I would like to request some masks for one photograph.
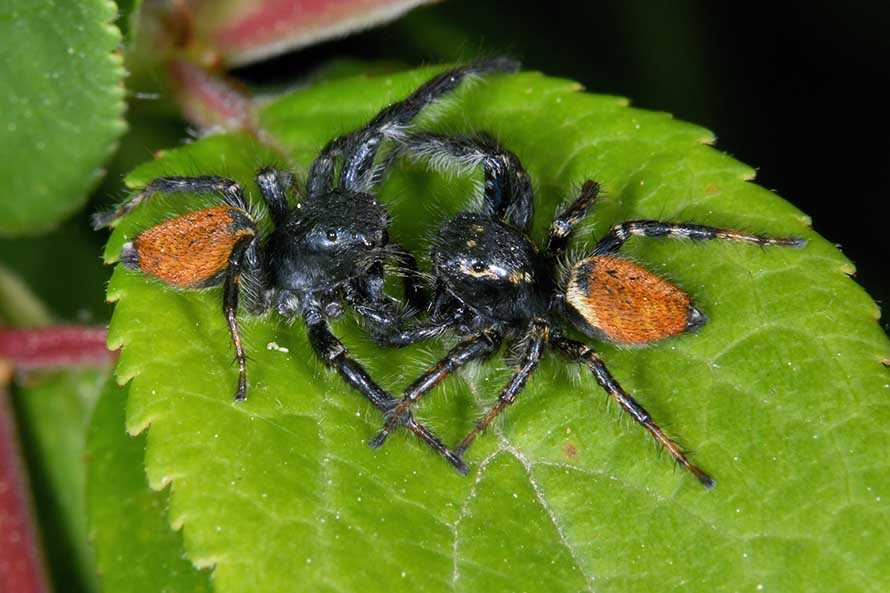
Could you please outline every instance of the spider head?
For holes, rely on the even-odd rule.
[[[506,322],[544,314],[547,307],[544,295],[550,279],[541,257],[532,243],[518,231],[487,215],[466,212],[459,214],[442,226],[431,250],[435,276],[442,279],[451,293],[465,304],[487,316]]]
[[[309,200],[291,209],[284,224],[277,227],[268,242],[267,261],[276,288],[294,291],[309,292],[329,289],[349,279],[363,274],[373,262],[379,260],[388,241],[387,229],[390,222],[389,215],[373,195],[348,192],[333,192]]]

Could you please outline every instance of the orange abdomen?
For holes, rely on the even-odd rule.
[[[584,332],[619,344],[630,345],[643,345],[694,329],[704,322],[704,317],[691,305],[689,297],[677,287],[636,264],[619,258],[604,256],[594,256],[578,262],[572,267],[566,291],[566,302],[576,315],[573,321]]]
[[[247,213],[240,209],[227,206],[217,206],[185,214],[165,221],[140,233],[132,242],[125,245],[121,255],[122,262],[128,267],[156,277],[171,285],[184,288],[201,286],[215,279],[226,269],[229,257],[239,240],[256,235],[256,226]]]

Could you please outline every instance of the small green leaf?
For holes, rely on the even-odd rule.
[[[3,115],[0,127],[0,144],[8,149],[0,163],[0,175],[4,180],[3,216],[0,220],[0,235],[32,233],[47,230],[84,203],[90,190],[104,173],[101,168],[124,129],[124,71],[119,54],[115,52],[120,41],[120,33],[112,23],[116,13],[116,4],[107,0],[84,0],[76,2],[56,2],[49,0],[7,0],[0,7],[0,109]]]
[[[605,190],[576,246],[601,235],[616,221],[644,218],[682,220],[811,240],[804,250],[633,239],[625,253],[681,286],[711,320],[700,333],[629,351],[594,343],[618,380],[682,441],[696,449],[695,459],[719,480],[712,493],[657,453],[644,430],[607,408],[606,397],[589,375],[551,354],[501,424],[481,438],[470,452],[471,475],[464,479],[409,437],[393,438],[378,452],[365,445],[381,424],[380,415],[314,359],[302,327],[271,316],[242,320],[249,350],[250,401],[239,405],[230,401],[237,377],[218,290],[180,292],[117,266],[107,294],[117,302],[108,341],[124,348],[117,371],[120,382],[132,381],[126,419],[132,434],[149,428],[145,463],[151,487],[171,485],[170,522],[184,531],[186,553],[198,567],[213,566],[216,591],[660,591],[871,591],[890,587],[890,552],[882,541],[889,524],[890,377],[880,362],[890,351],[873,302],[848,276],[854,268],[834,246],[811,231],[806,216],[770,192],[750,183],[754,171],[706,145],[711,133],[661,114],[628,108],[622,99],[580,93],[576,83],[524,73],[496,78],[464,90],[419,126],[451,132],[489,131],[525,163],[536,185],[535,237],[539,240],[559,205],[588,177],[600,181]],[[322,84],[271,103],[260,113],[263,132],[284,154],[277,154],[245,134],[211,137],[175,150],[136,170],[128,180],[136,188],[163,174],[224,174],[241,181],[254,204],[260,201],[251,177],[260,164],[289,165],[303,173],[324,142],[367,121],[382,106],[405,95],[433,72],[428,69],[390,77],[349,79]],[[399,165],[379,192],[396,217],[391,236],[423,254],[424,237],[451,213],[468,206],[474,180],[442,177],[415,165]],[[418,410],[449,442],[456,442],[503,384],[507,372],[500,357],[445,382]],[[372,374],[395,394],[443,352],[450,342],[397,351],[378,350],[346,319],[333,327]],[[105,256],[113,262],[125,240],[161,219],[209,201],[171,196],[144,204],[116,229]]]
[[[88,439],[88,449],[90,454],[88,500],[90,532],[95,545],[98,568],[102,577],[102,590],[106,593],[206,592],[211,590],[207,574],[196,571],[183,556],[181,535],[168,529],[166,522],[167,493],[153,492],[148,488],[142,466],[145,447],[145,437],[129,438],[124,429],[124,407],[127,392],[110,381],[100,396],[92,417]]]

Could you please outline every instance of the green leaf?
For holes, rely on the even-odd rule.
[[[102,386],[108,380],[108,371],[72,370],[30,377],[20,382],[15,391],[16,415],[20,426],[37,506],[37,512],[50,571],[58,591],[91,592],[98,590],[93,555],[87,536],[85,484],[86,427]]]
[[[468,455],[472,474],[464,479],[405,434],[373,452],[365,444],[380,426],[380,415],[313,358],[302,327],[271,316],[242,320],[250,353],[251,400],[239,405],[230,401],[237,375],[217,290],[180,292],[117,266],[107,294],[116,302],[109,345],[124,347],[117,371],[119,382],[131,381],[126,423],[133,434],[149,429],[145,465],[151,487],[171,485],[170,522],[183,530],[187,555],[199,567],[213,566],[216,591],[629,591],[871,591],[890,587],[890,552],[882,541],[890,522],[888,475],[890,377],[880,362],[890,351],[873,302],[848,276],[854,268],[835,247],[809,229],[809,218],[770,192],[748,182],[754,171],[710,147],[711,133],[661,114],[628,108],[623,99],[580,93],[576,83],[524,72],[465,88],[420,126],[453,132],[490,131],[526,164],[536,187],[535,236],[539,241],[557,207],[587,178],[597,178],[606,190],[585,231],[599,237],[616,221],[639,218],[673,219],[810,239],[804,250],[633,239],[626,254],[682,286],[711,320],[701,332],[632,351],[594,343],[616,377],[676,436],[697,450],[695,459],[720,482],[711,493],[657,453],[645,431],[607,408],[606,397],[589,375],[551,354],[501,425],[480,439]],[[260,114],[264,133],[283,155],[244,135],[213,136],[169,152],[136,170],[128,180],[136,188],[163,174],[225,174],[240,180],[254,203],[260,201],[251,177],[260,164],[289,165],[304,172],[324,142],[365,122],[382,106],[405,95],[433,72],[428,69],[390,77],[349,79],[322,84],[272,102]],[[467,206],[474,180],[437,176],[419,166],[403,165],[379,192],[396,216],[392,236],[422,254],[425,236],[450,213]],[[507,373],[500,357],[449,380],[421,404],[419,413],[450,442],[456,442],[504,383]],[[374,347],[348,319],[333,327],[376,378],[396,394],[453,341],[388,352]],[[105,256],[113,262],[123,242],[163,218],[210,202],[171,196],[144,204],[116,229]]]
[[[165,518],[167,493],[152,492],[147,486],[142,465],[145,447],[145,437],[129,438],[124,429],[124,407],[127,392],[110,381],[101,395],[92,417],[88,439],[88,448],[90,455],[88,501],[90,525],[104,592],[153,593],[160,591],[180,593],[211,591],[208,575],[195,570],[183,555],[181,535],[168,529]]]
[[[101,167],[124,129],[123,68],[117,49],[121,35],[112,22],[116,14],[116,5],[108,0],[86,0],[75,2],[56,2],[49,0],[7,0],[0,7],[0,109],[4,121],[0,129],[0,145],[8,148],[0,165],[0,173],[5,185],[0,235],[31,233],[47,230],[84,203],[90,190],[103,174]]]

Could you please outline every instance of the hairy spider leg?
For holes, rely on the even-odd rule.
[[[247,387],[246,358],[237,323],[237,313],[240,289],[242,262],[249,246],[256,240],[255,236],[243,238],[236,243],[229,257],[224,283],[224,292],[223,311],[229,327],[239,369],[239,383],[234,397],[234,401],[244,401],[247,397]]]
[[[548,234],[547,252],[552,256],[558,256],[565,252],[570,237],[574,229],[586,216],[599,196],[600,186],[597,182],[588,179],[583,185],[577,198],[551,222]]]
[[[148,198],[156,194],[174,195],[179,194],[217,194],[224,198],[225,202],[229,205],[243,210],[247,209],[242,190],[237,182],[228,178],[217,176],[196,176],[192,177],[173,176],[154,179],[144,189],[128,200],[107,211],[94,213],[91,220],[94,230],[112,226],[122,217],[130,212]]]
[[[466,172],[481,166],[484,174],[483,195],[483,212],[497,218],[503,218],[519,230],[527,233],[531,225],[533,212],[533,191],[529,176],[515,155],[499,147],[494,139],[484,133],[473,137],[453,137],[430,133],[404,134],[398,138],[399,152],[428,161],[433,168],[442,169],[454,168]],[[472,361],[485,358],[496,352],[503,337],[492,329],[487,329],[452,349],[448,354],[407,388],[398,405],[391,413],[382,431],[369,443],[372,448],[380,448],[390,434],[403,422],[403,417],[416,402],[453,372]],[[412,327],[380,337],[385,345],[401,347],[437,335],[447,327],[454,324],[462,313],[459,309],[454,316],[445,319],[418,323]]]
[[[257,226],[247,211],[228,206],[216,206],[192,212],[167,220],[144,231],[123,246],[120,257],[124,266],[154,277],[169,285],[184,288],[198,288],[217,285],[222,279],[224,286],[223,312],[229,327],[239,366],[239,385],[234,398],[239,401],[246,398],[247,384],[245,366],[245,358],[236,318],[242,273],[250,274],[256,262],[248,261],[247,256],[257,245]]]
[[[472,444],[478,435],[483,431],[508,407],[513,403],[525,386],[543,356],[545,347],[550,338],[550,326],[542,320],[536,320],[531,323],[527,333],[528,339],[528,344],[522,358],[508,383],[495,402],[483,417],[479,419],[473,429],[465,436],[454,450],[454,454],[461,457]]]
[[[434,77],[419,87],[409,96],[384,108],[363,128],[353,133],[336,138],[324,147],[310,168],[308,188],[310,195],[320,195],[331,191],[334,186],[334,171],[337,158],[342,156],[344,160],[338,184],[340,188],[367,193],[380,177],[380,172],[375,170],[374,161],[381,143],[387,138],[394,139],[403,134],[405,130],[425,108],[439,101],[458,87],[464,79],[495,73],[510,73],[519,69],[518,62],[505,58],[496,58],[472,63],[446,71]]]
[[[333,335],[324,317],[320,317],[321,309],[317,306],[303,310],[312,346],[326,364],[335,368],[348,384],[359,391],[387,417],[390,412],[397,404],[397,400],[375,383],[370,376],[357,361],[351,358],[344,345]],[[392,324],[394,300],[383,293],[382,275],[378,282],[370,281],[371,287],[365,286],[360,290],[353,282],[344,287],[344,299],[355,309],[358,314],[373,324]],[[425,426],[417,422],[409,412],[404,423],[417,436],[451,464],[461,475],[466,475],[468,471],[466,465],[448,449],[444,442]]]
[[[415,311],[423,310],[426,306],[427,302],[419,277],[419,271],[416,257],[406,249],[399,244],[389,243],[389,251],[391,252],[399,267],[399,275],[402,280],[405,299],[410,307]]]
[[[354,279],[343,286],[343,296],[345,300],[361,318],[367,322],[366,328],[374,340],[381,343],[377,336],[386,335],[398,335],[402,330],[403,322],[417,311],[424,310],[428,304],[419,283],[419,275],[414,257],[398,245],[388,244],[386,252],[399,262],[399,275],[402,281],[407,308],[398,300],[385,293],[385,267],[383,262],[377,262],[368,269],[366,276]]]
[[[403,423],[405,415],[409,413],[410,407],[454,372],[473,361],[485,359],[497,352],[502,340],[502,335],[493,329],[486,329],[455,346],[439,361],[429,368],[404,391],[403,396],[396,407],[388,414],[388,419],[384,428],[368,443],[371,448],[378,448],[382,446],[389,434]]]
[[[702,470],[690,462],[678,444],[668,436],[664,432],[642,405],[623,389],[613,377],[598,354],[590,347],[582,343],[556,335],[552,341],[553,345],[569,358],[586,365],[591,371],[599,384],[620,406],[627,413],[639,424],[643,426],[657,442],[667,450],[677,462],[696,477],[705,487],[710,489],[716,486],[716,481]]]
[[[376,326],[385,326],[401,319],[400,310],[402,306],[398,301],[385,293],[385,269],[383,261],[374,264],[368,269],[366,277],[349,283],[344,288],[344,295],[347,301],[363,317]],[[396,262],[397,273],[403,285],[404,296],[409,308],[415,312],[425,309],[428,303],[419,279],[419,274],[416,257],[398,244],[390,243],[386,246],[386,254]]]
[[[321,359],[326,365],[336,370],[345,381],[364,396],[378,409],[385,412],[392,409],[397,401],[375,382],[359,362],[353,359],[344,345],[331,331],[321,309],[317,303],[303,305],[303,316],[307,327],[310,343]],[[422,440],[448,461],[462,475],[468,474],[468,468],[462,460],[447,448],[445,444],[426,427],[411,417],[406,421],[406,426]]]
[[[373,177],[373,162],[379,145],[384,138],[398,138],[422,111],[456,89],[467,77],[475,77],[493,73],[504,73],[515,72],[519,66],[518,62],[504,58],[479,61],[444,72],[427,81],[404,100],[393,104],[383,110],[357,135],[349,147],[341,176],[341,187],[353,187],[358,191],[367,191],[363,189]]]
[[[400,153],[405,153],[414,158],[427,160],[434,169],[455,170],[459,173],[467,173],[481,166],[484,174],[482,212],[506,221],[517,229],[527,233],[531,226],[533,210],[533,191],[530,178],[517,157],[511,152],[500,148],[495,139],[484,133],[471,137],[454,137],[432,133],[404,134],[397,139]]]
[[[624,222],[614,225],[607,234],[596,246],[594,250],[595,256],[616,253],[631,236],[680,239],[689,239],[694,241],[709,240],[720,240],[745,243],[762,246],[762,247],[771,245],[795,248],[804,248],[808,241],[799,237],[773,238],[762,235],[746,234],[739,231],[692,224],[665,222],[653,220],[638,220]]]
[[[289,207],[285,190],[294,187],[294,177],[291,173],[269,167],[265,167],[258,172],[255,178],[256,184],[263,198],[273,222],[277,226],[284,224]]]

